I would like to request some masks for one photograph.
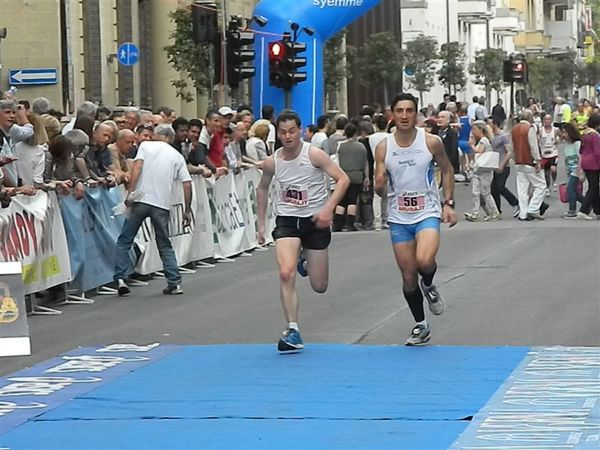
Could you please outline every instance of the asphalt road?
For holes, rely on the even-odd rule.
[[[565,209],[553,193],[549,200],[551,206],[545,221],[520,222],[512,218],[506,204],[503,220],[493,223],[471,223],[461,220],[455,228],[443,230],[436,282],[449,307],[441,317],[428,317],[432,327],[432,345],[486,346],[491,345],[541,345],[600,346],[600,221],[566,221],[560,217]],[[131,297],[98,296],[94,305],[66,305],[61,316],[29,316],[33,353],[30,357],[0,358],[0,375],[8,374],[77,347],[114,343],[170,343],[193,344],[233,343],[273,343],[274,347],[285,324],[278,296],[278,282],[273,248],[267,252],[255,252],[252,257],[240,257],[233,263],[225,263],[184,276],[184,295],[172,297],[162,296],[163,280],[152,280],[149,286],[133,288]],[[331,277],[329,291],[324,296],[312,292],[306,279],[298,279],[300,306],[300,323],[305,342],[327,342],[369,344],[403,344],[414,323],[402,295],[401,279],[392,256],[388,232],[335,233],[331,249]],[[470,188],[465,184],[457,184],[458,213],[470,210]]]

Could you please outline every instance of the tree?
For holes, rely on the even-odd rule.
[[[569,53],[569,54],[557,56],[556,58],[558,75],[558,79],[556,84],[558,91],[562,92],[568,95],[572,92],[574,83],[576,65],[575,62],[575,53]]]
[[[465,86],[466,82],[466,76],[464,71],[466,55],[465,54],[465,44],[454,41],[442,44],[439,55],[441,60],[442,65],[437,73],[440,83],[446,87],[446,91],[454,94]]]
[[[384,99],[384,104],[389,104],[389,85],[397,80],[402,76],[403,62],[403,53],[393,33],[389,32],[384,32],[371,35],[362,47],[359,48],[355,59],[355,65],[360,68],[359,82],[366,87],[375,87],[379,88],[383,87]]]
[[[489,103],[491,90],[501,91],[504,89],[503,72],[503,62],[507,59],[507,55],[504,50],[495,48],[488,48],[476,52],[474,62],[470,67],[469,71],[473,77],[473,82],[478,85],[484,86],[486,93],[486,97]]]
[[[421,34],[413,40],[406,43],[405,59],[407,62],[407,67],[413,71],[413,75],[409,79],[410,86],[419,92],[420,103],[423,104],[423,92],[429,91],[435,82],[435,67],[439,57],[437,49],[437,42],[435,38]]]
[[[171,84],[176,88],[176,95],[187,102],[193,101],[194,97],[190,91],[190,87],[186,79],[192,80],[195,91],[199,94],[205,94],[211,92],[214,82],[213,44],[196,44],[192,38],[192,16],[190,9],[179,8],[168,14],[170,18],[175,24],[175,28],[170,37],[172,44],[164,47],[170,64],[176,71],[185,73],[185,79],[172,80]]]
[[[547,99],[553,96],[555,87],[558,82],[560,74],[559,73],[557,60],[547,57],[530,57],[527,62],[528,78],[529,79],[528,84],[531,95],[539,99]]]
[[[600,57],[595,57],[593,61],[586,63],[581,63],[576,66],[575,73],[575,85],[579,88],[590,86],[595,86],[599,82],[600,78]]]
[[[346,61],[346,49],[343,48],[345,30],[342,30],[325,42],[323,53],[323,64],[324,80],[326,96],[329,102],[329,109],[335,109],[337,106],[337,93],[343,81],[349,77],[348,65],[343,63]]]

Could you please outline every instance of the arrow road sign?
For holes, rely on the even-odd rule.
[[[138,47],[134,44],[130,42],[122,43],[118,48],[117,53],[117,58],[119,63],[123,65],[130,66],[135,65],[139,60],[139,51]]]
[[[37,68],[33,69],[10,69],[9,74],[9,85],[36,85],[55,84],[58,82],[57,69],[51,68]]]

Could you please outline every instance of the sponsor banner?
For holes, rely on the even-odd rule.
[[[207,190],[211,211],[213,230],[214,256],[218,258],[233,256],[251,248],[245,240],[247,223],[244,217],[242,202],[236,189],[236,184],[235,175],[231,173],[226,176],[222,177],[217,180],[207,179]],[[244,178],[242,173],[236,176]]]
[[[30,355],[31,351],[24,294],[24,288],[21,270],[21,264],[18,262],[0,262],[0,288],[0,357],[5,356],[17,356]]]
[[[147,345],[123,344],[114,344],[103,347],[78,349],[60,357],[24,370],[0,379],[0,436],[24,423],[28,420],[67,402],[68,400],[87,393],[107,383],[157,361],[183,348],[175,345],[161,346],[158,342]]]
[[[85,197],[79,201],[71,196],[61,198],[60,203],[67,239],[73,277],[71,287],[82,292],[107,284],[113,280],[116,243],[124,221],[124,216],[113,214],[113,208],[121,202],[124,196],[124,188],[120,186],[108,190],[101,188],[87,189]],[[84,264],[85,261],[93,261],[93,264]]]
[[[192,176],[193,182],[195,189],[194,194],[195,196],[192,202],[196,204],[196,212],[194,217],[193,230],[193,240],[194,260],[199,260],[208,258],[214,256],[213,236],[213,232],[210,206],[207,191],[206,179],[199,176]]]
[[[242,248],[246,250],[254,248],[258,245],[256,232],[257,228],[256,201],[256,188],[254,178],[246,172],[238,175],[234,176],[236,193],[237,192],[245,225],[244,230],[244,236],[242,244]]]
[[[258,217],[257,190],[263,173],[254,167],[245,172],[248,179],[248,187],[251,198],[252,213],[256,231],[258,228]],[[275,227],[275,216],[274,207],[277,194],[276,183],[273,178],[269,191],[269,196],[266,215],[265,232],[266,243],[273,243],[272,233]]]
[[[475,416],[466,430],[450,449],[504,450],[591,449],[598,450],[600,441],[600,424],[598,420],[600,413],[600,349],[596,347],[540,347],[533,349],[484,408]]]
[[[62,218],[58,206],[58,201],[54,192],[48,193],[39,190],[34,196],[19,195],[13,198],[9,207],[0,210],[0,262],[20,262],[22,266],[22,275],[24,282],[25,294],[31,294],[71,280],[71,273],[68,249]]]

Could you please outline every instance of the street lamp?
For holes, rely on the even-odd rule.
[[[1,28],[0,29],[0,48],[1,46],[1,41],[7,37],[7,28],[5,27]],[[1,56],[0,58],[0,89],[1,87],[2,73],[2,69]]]

